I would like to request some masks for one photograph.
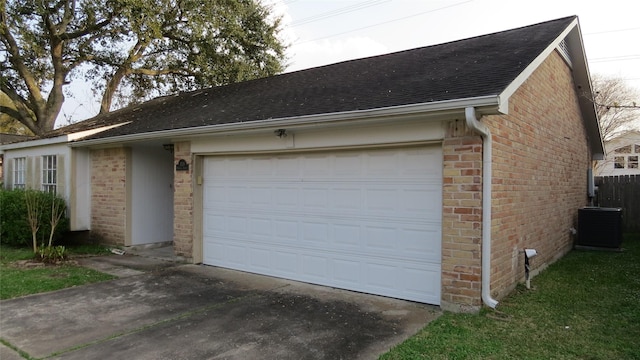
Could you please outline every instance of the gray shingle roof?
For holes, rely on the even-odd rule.
[[[363,110],[477,97],[500,94],[535,58],[557,38],[576,17],[572,16],[519,28],[437,45],[338,63],[265,78],[159,98],[87,120],[88,124],[104,124],[131,121],[131,123],[95,135],[90,138],[101,138],[193,127],[359,110]],[[70,126],[82,127],[81,123]]]

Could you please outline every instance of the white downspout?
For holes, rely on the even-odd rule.
[[[492,191],[491,187],[492,177],[492,143],[491,134],[488,128],[477,120],[474,107],[467,107],[465,110],[466,123],[469,128],[480,134],[483,140],[483,155],[482,204],[482,280],[482,299],[485,304],[491,308],[495,308],[498,304],[498,301],[492,298],[490,293],[491,277],[491,221],[492,217],[491,210],[491,199]]]

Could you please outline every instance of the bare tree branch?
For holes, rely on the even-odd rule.
[[[590,99],[596,105],[596,109],[599,119],[604,142],[610,141],[619,134],[630,129],[636,121],[640,121],[640,113],[639,108],[636,104],[640,101],[640,96],[637,91],[626,84],[622,79],[605,77],[600,75],[592,75],[594,93]]]

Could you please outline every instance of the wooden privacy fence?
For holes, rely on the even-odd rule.
[[[596,196],[597,205],[601,207],[618,207],[623,209],[623,227],[625,232],[640,232],[640,175],[623,175],[617,176],[595,177],[595,184],[597,187],[597,198]]]

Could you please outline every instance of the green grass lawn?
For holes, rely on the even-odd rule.
[[[380,358],[385,360],[400,359],[640,359],[640,234],[625,236],[622,252],[573,251],[532,280],[532,291],[519,287],[509,297],[502,299],[497,312],[485,308],[478,314],[460,314],[446,313],[421,331]]]
[[[75,265],[51,265],[33,268],[16,267],[11,264],[17,261],[32,259],[34,255],[30,249],[22,248],[15,248],[2,245],[0,249],[0,299],[6,299],[43,292],[56,290],[68,287],[113,279],[113,276]],[[99,254],[106,251],[102,248],[93,246],[69,247],[69,254],[73,256],[88,254]]]

